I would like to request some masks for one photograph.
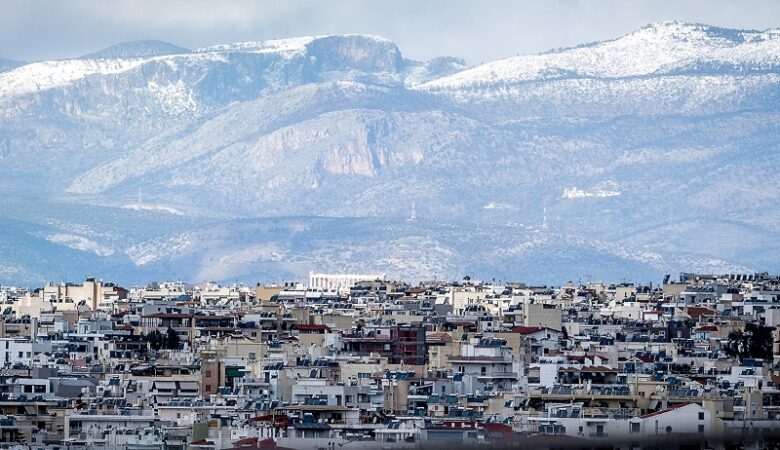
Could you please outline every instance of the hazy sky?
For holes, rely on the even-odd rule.
[[[368,33],[382,35],[395,41],[405,56],[420,60],[439,55],[459,56],[474,64],[504,57],[618,37],[649,23],[667,20],[698,22],[727,27],[762,29],[780,27],[780,1],[671,0],[667,1],[632,0],[448,1],[401,0],[389,1],[336,1],[292,0],[270,1],[228,0],[0,0],[0,57],[25,60],[74,57],[124,41],[144,39],[160,39],[190,48],[219,43],[333,33]]]

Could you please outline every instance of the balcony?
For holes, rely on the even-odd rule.
[[[518,378],[518,374],[515,372],[493,372],[489,373],[477,375],[477,379],[482,380],[491,380],[510,379],[514,380]]]
[[[511,359],[506,358],[502,356],[474,356],[452,355],[448,355],[448,360],[452,363],[503,363],[510,364],[512,363]]]

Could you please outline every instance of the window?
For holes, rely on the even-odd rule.
[[[700,420],[704,420],[704,412],[699,412],[698,415],[698,419]]]
[[[667,426],[665,429],[666,433],[669,434],[672,432],[672,428],[671,426]]]
[[[211,386],[210,384],[206,384],[205,389],[207,391],[211,391],[212,389],[211,390]]]
[[[705,428],[703,424],[699,424],[701,425],[698,425],[698,432],[700,433],[704,433]]]
[[[631,433],[639,433],[640,431],[641,423],[639,422],[632,422],[631,425]]]
[[[481,368],[481,374],[484,375],[486,374],[486,368],[487,367],[483,366]]]
[[[208,378],[210,378],[212,375],[211,370],[206,370],[206,372],[205,376]]]

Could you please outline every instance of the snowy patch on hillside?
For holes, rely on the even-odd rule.
[[[45,236],[45,239],[53,243],[63,245],[69,248],[92,253],[104,257],[114,255],[114,250],[109,247],[101,245],[94,241],[81,236],[69,234],[58,233]]]
[[[611,191],[607,190],[597,189],[591,191],[587,191],[580,189],[576,187],[568,188],[563,190],[562,198],[571,199],[585,198],[594,197],[600,198],[609,197],[615,197],[621,195],[621,192],[617,191]]]
[[[512,210],[516,209],[515,207],[509,204],[505,203],[489,202],[483,206],[483,209],[490,210]]]
[[[738,264],[731,263],[727,261],[718,258],[696,257],[681,257],[679,261],[682,267],[687,267],[691,271],[697,273],[716,273],[720,274],[737,273],[755,273],[756,269]]]
[[[307,45],[319,36],[303,36],[292,38],[261,41],[250,41],[226,44],[219,44],[196,49],[194,53],[225,52],[248,52],[259,53],[304,51]]]
[[[184,233],[182,234],[168,237],[160,238],[130,246],[124,252],[133,262],[136,266],[143,266],[162,259],[174,257],[183,252],[193,247],[195,243],[194,236],[190,233]]]
[[[173,83],[163,85],[151,80],[146,85],[166,113],[175,115],[187,113],[193,113],[197,111],[198,105],[194,98],[192,90],[185,85],[181,79]]]
[[[128,209],[139,211],[148,211],[163,212],[174,215],[183,215],[184,213],[178,209],[171,206],[156,204],[150,204],[134,202],[135,203],[129,203],[122,206],[123,208]]]
[[[0,97],[8,98],[20,95],[38,92],[56,87],[59,87],[94,74],[100,74],[104,75],[120,73],[139,66],[149,59],[143,58],[132,58],[128,59],[107,59],[52,61],[46,61],[28,64],[6,72],[0,73]]]
[[[762,32],[734,30],[728,30],[703,25],[674,22],[666,22],[648,26],[618,39],[535,55],[523,55],[481,65],[422,85],[422,88],[433,90],[460,89],[481,89],[494,84],[509,84],[533,80],[546,80],[585,77],[613,78],[632,77],[669,72],[682,67],[696,66],[698,61],[709,66],[725,64],[754,64],[761,61],[760,69],[780,65],[780,31],[775,29]]]

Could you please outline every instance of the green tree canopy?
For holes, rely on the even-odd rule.
[[[736,330],[729,333],[727,345],[725,349],[728,356],[741,358],[754,358],[758,359],[771,360],[773,356],[773,343],[772,328],[765,326],[752,323],[748,323],[743,330]]]

